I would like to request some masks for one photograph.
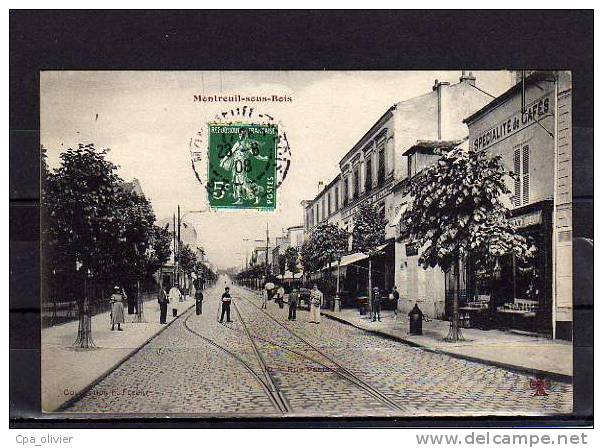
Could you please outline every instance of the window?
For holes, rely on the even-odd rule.
[[[321,203],[322,201],[322,219],[325,220],[327,216],[326,214],[325,205],[325,199],[323,196]]]
[[[344,179],[343,192],[343,206],[345,206],[348,204],[349,192],[349,181],[347,177]]]
[[[339,188],[337,185],[335,188],[335,202],[334,211],[337,211],[339,208]]]
[[[329,216],[330,216],[332,212],[331,203],[331,194],[330,190],[327,194],[327,212]]]
[[[413,177],[416,173],[416,154],[412,154],[407,157],[408,167],[408,176],[409,178]]]
[[[378,185],[381,185],[385,179],[385,146],[383,142],[379,147],[378,152],[378,168],[377,179]]]
[[[372,186],[372,161],[370,157],[366,160],[366,165],[365,186],[365,191],[370,191]]]
[[[316,223],[320,222],[320,213],[319,204],[316,204]]]
[[[530,152],[529,145],[526,144],[515,147],[513,160],[514,164],[514,172],[515,176],[514,183],[514,190],[513,203],[515,207],[519,207],[528,204],[530,199]]]
[[[358,198],[359,194],[359,188],[360,184],[359,179],[359,170],[360,169],[356,168],[353,173],[353,198],[354,200]]]

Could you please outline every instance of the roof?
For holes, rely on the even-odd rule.
[[[407,149],[401,154],[404,156],[408,156],[417,152],[422,153],[433,153],[433,150],[451,149],[461,144],[463,140],[418,140],[414,145]]]
[[[490,110],[499,105],[505,102],[510,98],[521,91],[521,83],[517,83],[502,94],[462,121],[467,124],[472,122],[484,115]],[[544,80],[550,80],[552,73],[551,71],[536,71],[525,78],[525,85],[528,86]]]
[[[133,181],[127,182],[123,182],[119,184],[119,188],[123,191],[127,193],[133,193],[139,196],[143,195],[142,189],[139,180],[135,178],[131,180]]]

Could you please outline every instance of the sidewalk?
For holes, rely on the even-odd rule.
[[[77,335],[78,321],[70,322],[64,324],[42,329],[41,336],[41,384],[42,408],[44,412],[51,412],[82,393],[105,376],[142,347],[151,339],[170,325],[174,321],[171,309],[168,305],[168,317],[166,326],[159,324],[159,304],[155,301],[149,301],[144,304],[144,316],[147,323],[133,323],[132,321],[136,316],[127,314],[123,332],[111,331],[109,311],[92,317],[92,338],[97,348],[87,350],[76,348],[72,345]],[[193,298],[179,304],[179,316],[181,316],[196,303]]]
[[[322,314],[328,317],[364,330],[395,339],[413,346],[456,357],[523,372],[540,377],[546,377],[560,381],[571,382],[573,369],[572,343],[568,341],[559,341],[497,330],[462,329],[465,341],[457,343],[450,343],[442,341],[449,331],[449,322],[437,320],[423,323],[423,336],[412,336],[408,334],[409,326],[408,316],[399,313],[397,318],[391,311],[382,312],[382,321],[372,322],[367,315],[361,317],[357,309],[345,309],[340,312],[321,310]]]

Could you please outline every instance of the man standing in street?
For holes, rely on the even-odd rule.
[[[160,308],[160,324],[166,324],[167,310],[168,302],[169,302],[167,294],[163,286],[160,289],[159,296],[158,300]]]
[[[394,286],[392,292],[391,296],[391,300],[394,302],[394,315],[397,316],[397,307],[400,296],[396,286]]]
[[[323,294],[318,288],[317,284],[314,284],[313,288],[310,294],[310,322],[318,324],[320,323],[320,307],[322,303],[323,299]]]
[[[288,315],[288,320],[296,321],[296,311],[299,298],[298,288],[293,288],[289,296],[288,303],[289,312]]]
[[[230,318],[230,313],[231,297],[230,292],[229,293],[230,288],[226,286],[225,291],[222,295],[221,299],[222,305],[222,309],[221,313],[220,322],[221,324],[223,321],[224,316],[226,313],[227,321],[228,322],[232,322]]]
[[[202,313],[202,309],[203,299],[204,297],[202,291],[202,282],[200,278],[196,278],[193,283],[195,291],[195,299],[196,311],[196,315],[201,315]]]
[[[178,304],[180,300],[181,296],[181,293],[179,289],[176,285],[173,285],[170,290],[169,293],[169,298],[172,309],[172,313],[174,318],[177,317],[178,311]]]
[[[375,322],[376,320],[381,321],[380,316],[381,301],[381,297],[379,287],[375,286],[373,289],[372,306],[372,321]]]

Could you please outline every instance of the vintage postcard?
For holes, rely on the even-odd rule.
[[[42,411],[72,418],[87,416],[314,417],[560,416],[572,413],[572,222],[581,211],[572,211],[572,78],[568,71],[458,71],[42,71],[40,77],[42,184]]]

